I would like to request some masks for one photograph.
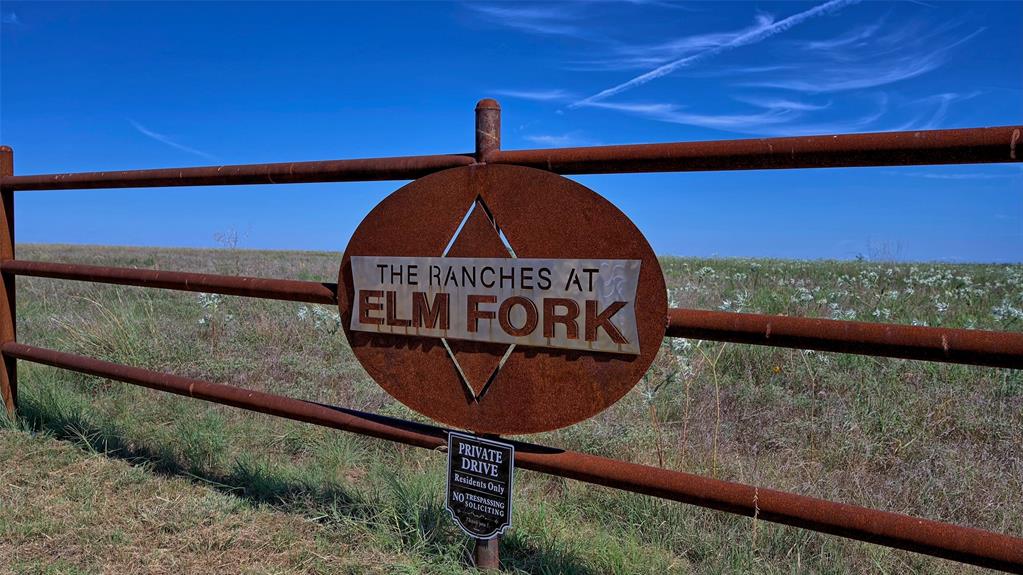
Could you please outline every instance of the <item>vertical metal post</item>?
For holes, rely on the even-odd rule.
[[[476,539],[473,557],[476,568],[485,571],[495,571],[499,570],[500,563],[499,558],[499,536],[488,540]]]
[[[477,163],[485,163],[487,157],[490,153],[500,149],[500,117],[501,111],[499,103],[495,99],[486,98],[479,100],[475,108],[475,155]],[[475,567],[480,570],[495,571],[499,569],[499,537],[488,540],[476,539],[474,543],[473,560]]]
[[[489,98],[480,99],[475,108],[475,155],[477,163],[485,163],[491,153],[500,150],[501,130],[501,106],[496,100]],[[499,536],[488,540],[476,539],[473,554],[473,562],[479,570],[495,571],[499,569]]]
[[[0,344],[16,340],[16,319],[15,276],[4,271],[0,276]],[[0,188],[0,260],[13,260],[15,256],[14,214],[14,191]],[[9,416],[14,418],[17,402],[17,380],[16,359],[0,355],[0,395]],[[0,176],[13,176],[13,150],[7,146],[0,146]]]
[[[485,98],[478,102],[475,109],[475,154],[477,162],[484,163],[490,153],[500,150],[501,130],[501,106],[495,99]]]
[[[499,553],[501,536],[497,535],[491,539],[476,539],[474,543],[473,560],[475,567],[482,571],[499,571],[500,567],[500,558]],[[492,102],[496,108],[491,108],[491,112],[496,109],[492,116],[496,118],[497,131],[493,133],[497,134],[497,146],[499,149],[499,133],[500,109],[496,102],[492,100],[483,100],[479,103]],[[480,436],[497,441],[501,439],[498,435],[490,434],[483,434]],[[477,134],[479,134],[480,107],[478,104],[477,109]],[[477,142],[479,142],[479,136],[477,136]]]

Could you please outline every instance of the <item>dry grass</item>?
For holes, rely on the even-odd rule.
[[[442,510],[443,458],[417,450],[22,363],[22,418],[18,428],[0,434],[0,451],[7,462],[0,480],[0,558],[16,572],[364,572],[464,572],[467,543]],[[668,341],[645,380],[613,408],[585,423],[529,439],[573,449],[1019,535],[1023,533],[1023,375],[1014,371],[678,340]],[[418,417],[383,393],[356,363],[327,307],[23,278],[18,281],[20,340],[125,363],[401,417]],[[613,573],[974,572],[955,563],[525,472],[516,481],[515,531],[501,544],[506,568],[528,572]],[[1023,330],[1023,267],[665,259],[663,263],[674,305],[965,327]],[[339,254],[19,245],[20,258],[332,281]]]
[[[328,543],[323,537],[324,527],[299,516],[249,504],[243,499],[211,489],[186,477],[154,476],[151,469],[110,458],[106,454],[85,452],[71,443],[10,431],[0,431],[0,457],[5,463],[5,471],[0,477],[0,499],[4,503],[0,519],[0,563],[17,573],[104,573],[133,574],[183,573],[384,572],[389,563],[400,562],[400,556],[389,556],[335,541]]]

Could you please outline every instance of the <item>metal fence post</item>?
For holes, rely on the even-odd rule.
[[[15,275],[4,271],[0,276],[0,344],[16,341],[16,320]],[[14,212],[14,190],[4,189],[0,191],[0,260],[6,261],[15,259]],[[17,379],[16,358],[0,355],[2,366],[0,370],[0,395],[9,416],[14,418],[17,402]],[[0,176],[13,176],[13,149],[7,146],[0,146]]]
[[[494,99],[486,98],[480,100],[475,107],[475,158],[478,163],[484,163],[489,155],[500,150],[500,141],[501,137],[500,128],[501,111],[500,104]],[[482,539],[476,539],[474,543],[473,562],[476,568],[487,571],[496,571],[500,569],[499,548],[500,536],[488,540]]]
[[[500,537],[495,537],[492,539],[486,540],[476,539],[473,555],[474,564],[477,569],[488,571],[498,571],[500,566],[499,553],[499,545]]]
[[[475,151],[476,161],[480,163],[486,162],[487,158],[491,153],[500,151],[501,145],[501,106],[495,99],[485,98],[478,102],[475,109]]]

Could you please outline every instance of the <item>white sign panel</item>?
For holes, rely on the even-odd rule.
[[[639,355],[640,351],[635,314],[635,300],[641,265],[640,260],[601,260],[417,257],[372,257],[352,256],[351,261],[355,298],[350,328],[357,331],[514,344],[529,346]]]

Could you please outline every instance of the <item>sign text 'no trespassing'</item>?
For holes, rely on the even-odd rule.
[[[514,475],[514,445],[485,439],[472,435],[450,432],[448,444],[448,469],[446,507],[459,526],[469,535],[481,539],[489,539],[497,536],[511,526],[511,512]]]

